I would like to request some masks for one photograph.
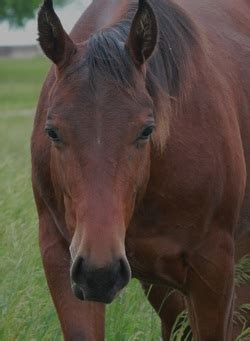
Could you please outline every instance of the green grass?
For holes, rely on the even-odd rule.
[[[4,59],[0,60],[0,113],[17,111],[29,109],[33,109],[39,94],[42,82],[46,74],[45,70],[48,69],[49,63],[45,58],[34,58],[36,59],[24,60],[18,60]]]
[[[49,65],[45,59],[23,60],[0,60],[0,191],[0,210],[1,214],[0,225],[0,289],[0,340],[6,341],[21,340],[29,341],[34,340],[61,340],[61,332],[55,311],[48,291],[43,272],[38,246],[38,238],[37,219],[32,194],[30,176],[30,159],[29,146],[33,120],[33,113],[41,85]],[[137,281],[132,281],[122,295],[107,309],[106,330],[106,340],[111,341],[128,341],[143,340],[154,341],[160,339],[160,331],[159,320],[147,302]]]

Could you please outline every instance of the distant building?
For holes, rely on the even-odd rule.
[[[28,46],[23,45],[21,46],[0,46],[0,58],[32,58],[41,55],[41,50],[39,46],[37,45],[26,45]]]

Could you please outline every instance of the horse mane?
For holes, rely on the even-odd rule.
[[[153,144],[163,151],[169,131],[169,120],[172,112],[176,110],[176,103],[181,102],[181,98],[186,97],[191,85],[191,80],[194,80],[196,72],[196,63],[193,57],[197,52],[201,50],[201,39],[198,30],[192,21],[182,9],[170,1],[166,3],[164,0],[155,1],[151,0],[149,2],[153,9],[157,17],[159,32],[158,43],[153,55],[148,62],[146,81],[146,87],[154,102],[156,109],[156,120],[158,128],[153,139]],[[138,6],[138,1],[131,3],[127,12],[119,23],[99,31],[90,37],[88,44],[87,54],[84,63],[88,68],[90,82],[91,82],[94,89],[95,77],[97,73],[102,74],[105,79],[114,81],[127,89],[133,97],[134,84],[133,71],[135,67],[124,45],[128,37],[132,21],[137,10]]]

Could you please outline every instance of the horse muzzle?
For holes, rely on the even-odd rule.
[[[81,300],[101,302],[107,304],[111,303],[117,295],[128,283],[131,277],[131,272],[130,267],[126,258],[121,258],[115,261],[111,264],[105,267],[99,268],[92,266],[85,261],[83,257],[78,256],[74,261],[72,266],[70,276],[71,274],[72,289],[74,294],[77,298]]]

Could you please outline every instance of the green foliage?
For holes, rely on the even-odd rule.
[[[192,335],[192,333],[188,317],[187,311],[183,311],[177,318],[171,332],[170,339],[170,341],[191,341],[193,340]]]
[[[36,10],[38,9],[42,2],[42,0],[1,0],[0,11],[0,22],[5,20],[12,26],[24,26],[28,19],[34,18]],[[67,1],[68,0],[56,0],[54,1],[56,5],[61,5]]]
[[[237,337],[235,341],[249,341],[250,339],[250,327],[244,329],[243,330],[239,336]]]
[[[240,259],[238,263],[235,267],[235,282],[236,286],[239,286],[246,283],[250,281],[250,257],[248,254]]]
[[[234,312],[234,323],[240,323],[241,326],[242,324],[242,329],[240,334],[236,339],[235,341],[249,341],[250,339],[250,327],[247,326],[247,317],[245,316],[249,315],[250,311],[250,303],[245,303],[240,306],[237,311]]]

